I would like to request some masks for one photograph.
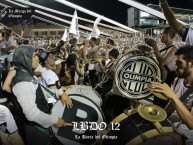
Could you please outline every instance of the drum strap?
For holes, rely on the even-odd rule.
[[[176,46],[172,44],[172,45],[169,46],[164,48],[159,51],[160,53],[167,50],[171,47]]]
[[[109,76],[111,72],[113,67],[114,67],[116,63],[113,61],[112,61],[108,63],[106,67],[106,69],[109,69],[107,73],[103,75],[101,82],[93,89],[96,89],[98,87],[102,87],[102,84],[108,81],[109,80]],[[116,59],[115,60],[116,62]]]
[[[180,99],[183,103],[189,95],[193,92],[193,85],[191,85],[188,89],[180,98]],[[175,109],[171,102],[171,99],[168,104],[165,108],[166,111],[169,117],[175,110]]]

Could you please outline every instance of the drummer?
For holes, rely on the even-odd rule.
[[[161,93],[166,97],[172,100],[171,101],[171,102],[175,108],[179,116],[183,122],[182,124],[176,123],[178,124],[176,124],[178,128],[181,132],[185,134],[185,135],[189,140],[189,144],[192,145],[193,143],[193,135],[192,131],[193,127],[193,110],[192,106],[193,98],[193,93],[191,92],[189,96],[188,95],[186,99],[183,103],[179,98],[191,87],[192,87],[193,83],[193,47],[191,46],[183,46],[179,48],[175,54],[176,54],[176,71],[178,76],[179,77],[175,79],[173,86],[173,91],[165,82],[164,84],[160,83],[153,82],[152,85],[152,89],[156,92]],[[169,118],[171,121],[175,122],[175,120],[171,120],[173,118]],[[183,124],[184,122],[186,125]]]
[[[177,49],[177,48],[174,44],[173,40],[175,36],[176,33],[175,32],[169,25],[167,28],[166,26],[161,34],[161,43],[165,44],[165,47],[160,50],[159,49],[157,45],[157,43],[154,39],[146,38],[145,37],[145,42],[154,49],[154,53],[159,63],[164,67],[167,74],[167,79],[166,77],[165,81],[170,87],[173,82],[173,81],[176,76],[175,69],[174,70],[175,60],[175,53]]]
[[[114,48],[115,49],[113,49],[109,52],[109,56],[110,62],[106,65],[104,66],[102,62],[102,59],[96,59],[97,63],[98,62],[101,72],[103,73],[101,82],[97,85],[101,85],[99,86],[102,87],[102,98],[105,99],[105,97],[104,96],[112,89],[114,77],[114,71],[113,69],[116,63],[117,59],[119,55],[119,51],[118,50]],[[102,101],[105,102],[105,100]]]
[[[40,54],[39,58],[41,63],[44,67],[43,72],[42,70],[41,76],[42,84],[47,87],[54,91],[57,97],[59,98],[61,97],[62,102],[66,104],[68,108],[72,108],[72,102],[70,98],[69,98],[67,94],[64,93],[60,84],[60,81],[56,73],[52,70],[55,64],[55,59],[52,53],[47,51],[42,51]]]
[[[118,89],[115,84],[115,80],[113,80],[112,84],[108,86],[112,86],[112,90],[109,92],[104,96],[103,97],[103,104],[102,109],[104,112],[106,119],[107,123],[108,123],[114,119],[117,116],[123,112],[126,108],[130,107],[130,100],[124,97],[123,96],[121,92]],[[119,51],[116,49],[112,49],[109,53],[109,55],[111,59],[111,64],[113,61],[113,65],[109,68],[114,68],[116,60],[117,59],[119,55]],[[114,79],[114,73],[112,72],[116,71],[113,69],[111,73],[109,75],[110,80]]]
[[[65,122],[63,119],[50,115],[48,105],[46,101],[40,86],[37,82],[37,79],[33,76],[34,72],[33,70],[36,69],[39,64],[39,57],[34,48],[30,46],[20,46],[15,50],[13,58],[14,62],[17,67],[16,74],[12,81],[13,89],[12,87],[13,92],[16,97],[19,104],[16,106],[20,106],[22,107],[17,107],[17,114],[20,114],[20,121],[22,121],[22,124],[24,128],[25,138],[26,143],[29,144],[33,145],[42,144],[49,144],[51,140],[50,138],[51,137],[46,134],[46,129],[52,125],[56,125],[57,127],[61,127],[65,126]],[[69,97],[66,95],[62,97],[62,102],[67,104],[68,106],[72,104],[71,103],[66,101],[72,101],[70,100],[64,100]]]
[[[171,86],[176,76],[175,65],[175,53],[177,49],[173,42],[173,38],[174,38],[176,33],[175,32],[171,27],[166,27],[161,34],[161,42],[165,44],[165,48],[164,48],[160,50],[158,49],[156,41],[153,39],[145,39],[145,42],[154,49],[154,52],[157,59],[160,64],[160,65],[162,69],[163,74],[165,74],[164,82]],[[162,107],[165,107],[168,102],[169,101],[164,101],[156,97],[154,99],[154,103]]]

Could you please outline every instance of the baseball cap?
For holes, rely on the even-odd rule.
[[[41,51],[39,55],[39,59],[42,64],[44,64],[44,63],[47,59],[48,57],[51,52],[49,51]]]

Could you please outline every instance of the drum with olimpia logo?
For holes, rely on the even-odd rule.
[[[152,93],[151,93],[147,87],[147,84],[154,81],[157,81],[156,77],[161,78],[162,73],[158,63],[154,58],[148,55],[148,57],[146,54],[139,50],[134,50],[123,56],[118,60],[116,65],[115,68],[115,83],[118,89],[122,94],[124,96],[130,99],[139,99],[151,96]]]

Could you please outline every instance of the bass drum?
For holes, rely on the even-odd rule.
[[[65,92],[65,93],[69,95],[72,94],[78,94],[85,97],[90,99],[96,104],[97,104],[98,107],[101,107],[102,103],[102,99],[98,93],[98,92],[95,91],[92,87],[83,85],[73,85],[69,87]]]
[[[69,109],[59,101],[53,106],[51,115],[61,118],[63,118],[65,122],[74,124],[72,125],[74,126],[69,126],[58,128],[56,126],[52,126],[51,129],[53,133],[53,135],[58,141],[59,142],[64,145],[92,145],[96,144],[97,140],[96,136],[99,136],[102,132],[98,129],[94,130],[89,123],[94,122],[98,124],[101,124],[101,122],[105,122],[104,116],[100,108],[88,98],[80,96],[79,94],[69,95],[72,100],[73,106],[71,109]],[[84,127],[83,123],[88,123],[88,128]]]
[[[134,50],[123,56],[118,60],[116,65],[115,68],[115,82],[116,86],[122,95],[130,99],[139,99],[151,96],[152,94],[147,87],[146,83],[147,84],[154,81],[157,81],[156,77],[160,78],[161,80],[161,71],[159,66],[156,60],[152,57],[148,56],[141,51],[139,50]]]
[[[98,142],[98,145],[137,145],[161,133],[173,132],[173,130],[169,122],[165,121],[164,121],[160,123],[152,123],[144,119],[138,114],[136,109],[132,109],[127,111],[128,116],[127,114],[123,113],[116,118],[108,125],[109,127],[109,129],[103,131],[100,138],[102,139]]]
[[[118,60],[115,66],[115,69],[118,69],[116,68],[124,62],[124,61],[130,57],[134,56],[138,56],[142,55],[140,56],[145,55],[141,50],[133,50],[131,51],[126,54],[121,56]]]

